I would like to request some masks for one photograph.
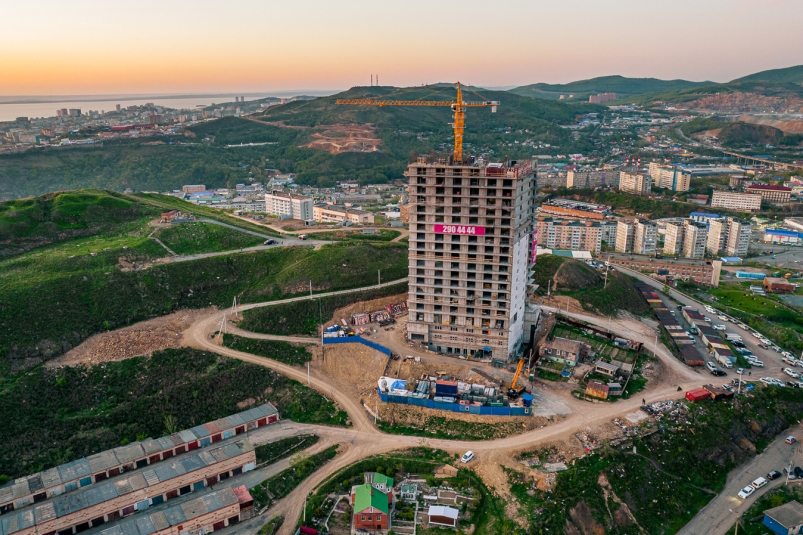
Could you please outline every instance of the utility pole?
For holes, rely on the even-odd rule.
[[[310,279],[310,296],[312,296],[312,282]]]
[[[381,286],[381,270],[378,270],[378,288],[382,287]]]
[[[307,364],[308,380],[308,386],[310,386],[310,363],[308,360]]]

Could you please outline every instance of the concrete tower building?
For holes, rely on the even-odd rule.
[[[684,220],[683,251],[683,256],[687,258],[700,259],[704,258],[708,237],[707,224],[689,220]]]
[[[666,225],[663,253],[669,255],[676,255],[680,254],[683,248],[683,242],[684,230],[682,222],[668,222]]]
[[[728,231],[725,249],[726,255],[731,256],[745,257],[748,252],[752,229],[751,222],[736,218],[731,218],[728,223]]]
[[[635,221],[633,243],[633,252],[636,254],[650,255],[655,253],[657,241],[657,225],[649,220],[639,219]]]
[[[729,224],[728,218],[718,218],[708,220],[708,233],[706,249],[709,254],[716,255],[725,248],[725,246],[728,234]]]
[[[410,215],[408,320],[407,331],[409,339],[425,343],[431,350],[441,353],[466,355],[489,349],[493,358],[506,358],[516,350],[522,337],[526,288],[531,256],[534,207],[533,198],[535,186],[534,167],[531,161],[504,164],[470,163],[449,165],[446,158],[421,158],[408,166]]]
[[[615,246],[615,252],[628,253],[633,251],[633,246],[635,227],[633,221],[625,220],[617,221],[617,230]]]

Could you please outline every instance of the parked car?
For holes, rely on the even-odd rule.
[[[728,321],[728,319],[727,317],[723,315],[719,315],[718,318],[719,319],[723,321]]]
[[[274,245],[278,244],[277,240],[273,239],[267,239],[269,240],[265,240],[263,244],[266,245]]]
[[[726,327],[725,326],[721,324],[718,324],[713,326],[713,329],[719,331],[725,331],[726,329]]]
[[[712,322],[711,318],[710,318],[706,316],[705,318],[704,316],[704,321],[708,323],[711,323]]]
[[[783,471],[786,475],[787,474],[788,479],[792,480],[797,479],[796,475],[795,475],[794,471],[790,471],[788,467],[784,467]]]
[[[307,240],[307,235],[301,234],[302,235],[298,235],[298,239],[303,240]]]
[[[734,347],[739,348],[746,348],[746,346],[742,341],[734,340],[735,341],[731,341],[731,343]]]
[[[716,365],[711,362],[707,362],[706,365],[707,368],[712,372],[716,370],[718,370],[717,369]]]
[[[767,377],[763,377],[758,380],[761,382],[768,385],[775,385],[775,381],[773,378]]]
[[[736,495],[741,499],[745,499],[755,492],[755,488],[749,485],[745,487]]]
[[[721,385],[723,389],[727,390],[728,391],[732,392],[733,390],[732,386],[726,383]]]
[[[759,477],[751,483],[751,486],[755,488],[753,489],[758,489],[764,486],[768,483],[768,480],[762,477]]]
[[[782,362],[793,365],[797,362],[793,357],[789,356],[785,356],[782,358]]]
[[[467,451],[461,458],[461,462],[463,463],[467,463],[471,461],[474,457],[475,455],[473,451]]]
[[[744,373],[744,369],[740,367],[736,369],[736,372],[737,374],[742,375]]]
[[[791,445],[792,444],[796,443],[797,441],[796,437],[789,435],[785,440],[786,443]]]
[[[799,467],[801,466],[796,466],[793,471],[797,479],[803,479],[803,468]]]
[[[726,376],[727,374],[726,372],[722,370],[717,369],[713,371],[712,370],[712,375],[719,377]]]
[[[751,360],[749,361],[752,367],[764,367],[764,363],[762,361],[758,360]]]
[[[778,478],[782,477],[782,473],[776,470],[773,470],[767,474],[767,479],[772,480],[778,479]]]
[[[796,379],[800,377],[800,375],[790,368],[784,368],[783,371],[786,374],[791,377],[796,378]]]

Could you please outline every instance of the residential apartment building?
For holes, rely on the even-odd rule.
[[[554,249],[584,251],[593,251],[599,255],[601,248],[601,224],[596,221],[574,221],[540,217],[537,222],[539,245],[545,248]]]
[[[728,222],[728,227],[727,238],[725,248],[725,252],[727,256],[735,256],[743,258],[747,255],[752,234],[752,224],[748,221],[736,218],[730,218]]]
[[[272,192],[265,195],[266,213],[272,215],[283,216],[299,220],[308,221],[313,219],[313,199],[305,196],[290,193]]]
[[[694,259],[700,259],[704,258],[708,237],[707,224],[697,222],[690,220],[684,220],[684,230],[682,251],[684,257]]]
[[[663,253],[667,255],[679,255],[683,249],[684,228],[683,221],[670,221],[672,222],[667,222],[664,237],[664,242]]]
[[[635,230],[635,225],[633,221],[627,220],[622,220],[617,222],[617,232],[615,246],[615,251],[624,253],[633,251],[633,242]]]
[[[634,227],[633,252],[637,254],[654,254],[657,246],[658,226],[653,222],[643,219],[636,219]]]
[[[614,247],[615,245],[618,228],[618,221],[602,221],[600,224],[600,241],[605,243],[609,247]]]
[[[757,194],[761,195],[762,199],[772,203],[780,203],[789,202],[791,197],[792,189],[785,186],[781,186],[761,184],[755,184],[747,187],[747,194]]]
[[[726,192],[722,191],[714,191],[711,201],[711,207],[718,207],[736,211],[758,211],[761,209],[762,195],[758,194]]]
[[[374,215],[370,212],[342,205],[322,203],[313,206],[313,218],[315,222],[322,223],[330,222],[341,223],[348,222],[352,224],[356,224],[369,225],[374,223]]]
[[[533,232],[535,184],[532,161],[512,162],[507,165],[482,163],[450,165],[443,159],[421,157],[408,167],[410,189],[409,284],[407,337],[411,340],[423,342],[433,351],[449,354],[475,354],[489,348],[493,358],[507,358],[517,347],[522,337],[525,299],[532,245],[530,238]]]
[[[652,179],[653,187],[657,188],[668,189],[675,191],[688,191],[690,186],[691,174],[683,171],[671,165],[663,165],[653,161],[649,166],[649,174]]]
[[[714,286],[718,286],[720,279],[722,263],[720,260],[707,261],[703,260],[682,258],[664,258],[658,259],[653,257],[618,253],[611,253],[609,261],[615,266],[622,267],[636,271],[644,271],[672,277],[676,279],[693,280],[699,283]],[[605,259],[608,260],[608,254]]]
[[[726,242],[728,235],[729,223],[729,219],[724,217],[709,220],[708,225],[708,234],[706,247],[706,251],[712,255],[716,255],[725,248]]]
[[[617,186],[619,183],[619,171],[609,170],[591,170],[587,171],[568,171],[566,175],[566,188],[593,188],[601,186]]]
[[[652,184],[649,176],[637,173],[632,173],[621,171],[619,178],[619,191],[622,192],[638,195],[647,195],[651,190]]]

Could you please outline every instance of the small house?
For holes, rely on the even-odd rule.
[[[372,485],[375,488],[385,493],[390,492],[394,484],[394,479],[377,472],[365,472],[364,477],[365,483]]]
[[[400,488],[400,496],[402,500],[411,501],[416,501],[418,494],[418,488],[416,484],[412,483],[408,483],[406,484],[402,484]]]
[[[166,212],[162,212],[160,222],[163,223],[171,223],[180,218],[182,214],[179,210],[171,210]]]
[[[623,389],[621,384],[617,382],[607,382],[608,390],[608,396],[610,397],[617,396],[621,396],[623,393]]]
[[[596,364],[593,372],[605,375],[609,377],[615,377],[619,371],[619,367],[617,365],[600,360],[596,362]]]
[[[803,505],[796,501],[792,501],[780,506],[764,511],[763,524],[774,533],[781,535],[798,535],[803,533]]]
[[[540,349],[540,355],[547,358],[552,361],[564,364],[571,366],[575,366],[579,361],[583,347],[581,342],[558,337],[544,343]]]
[[[445,464],[438,467],[434,471],[434,476],[437,478],[453,478],[457,477],[458,469],[448,464]]]
[[[607,399],[609,395],[609,388],[607,384],[597,380],[590,380],[587,385],[585,392],[585,394],[589,396],[594,397],[601,399]]]
[[[366,482],[365,484],[357,486],[352,489],[353,522],[353,529],[357,530],[361,529],[370,531],[379,530],[390,530],[390,502],[391,498],[385,493],[375,488]]]
[[[765,292],[780,294],[783,293],[793,293],[796,287],[785,278],[771,277],[765,277],[763,283],[763,288]]]
[[[456,529],[458,524],[458,517],[459,511],[454,508],[446,506],[430,505],[427,514],[429,525],[434,525],[447,527]]]
[[[722,399],[726,399],[734,397],[734,392],[725,389],[721,387],[712,385],[711,384],[707,384],[702,387],[710,394],[711,399],[717,401]]]

